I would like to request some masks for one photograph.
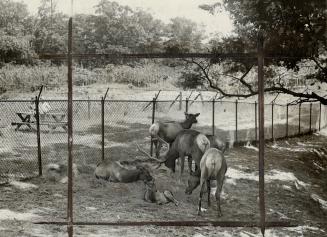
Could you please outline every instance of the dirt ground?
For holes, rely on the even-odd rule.
[[[106,141],[111,141],[106,146],[105,154],[106,159],[121,160],[132,162],[136,160],[149,168],[156,181],[159,190],[168,189],[172,191],[175,197],[180,203],[177,207],[172,203],[161,205],[144,202],[143,197],[145,187],[142,181],[128,184],[114,183],[97,180],[94,176],[94,169],[100,157],[101,151],[98,140],[93,147],[77,144],[74,148],[74,156],[79,172],[74,181],[74,221],[127,221],[184,220],[217,220],[215,208],[214,195],[211,196],[213,205],[208,208],[205,200],[203,206],[205,210],[202,216],[197,216],[197,204],[199,189],[195,190],[192,195],[188,196],[184,193],[186,186],[187,172],[184,172],[183,183],[178,182],[176,176],[171,174],[165,169],[154,170],[153,163],[146,162],[147,158],[138,153],[135,146],[136,142],[145,147],[150,142],[143,139],[147,136],[146,129],[136,130],[145,125],[133,124],[135,134],[126,132],[124,126],[115,131],[108,129],[111,133],[106,134]],[[296,222],[299,227],[267,229],[266,236],[327,236],[327,228],[325,223],[327,215],[326,205],[327,195],[327,151],[322,149],[327,145],[327,137],[318,134],[309,136],[266,144],[265,163],[266,180],[265,189],[267,221],[275,221],[282,220]],[[49,180],[46,175],[27,180],[22,183],[12,181],[0,186],[0,236],[67,236],[66,226],[44,225],[35,225],[35,221],[48,221],[52,220],[65,221],[67,213],[67,185]],[[222,196],[222,206],[223,217],[217,219],[223,221],[259,221],[258,194],[258,153],[256,147],[250,146],[229,149],[226,153],[226,157],[228,164],[228,170]],[[261,236],[259,229],[253,228],[174,227],[158,227],[154,226],[138,227],[79,226],[74,228],[75,236],[191,236],[195,237],[210,236]],[[62,143],[48,144],[42,150],[44,157],[51,157],[51,162],[57,163],[67,156],[67,146],[64,139]],[[85,133],[99,135],[99,127],[95,126],[91,128]]]

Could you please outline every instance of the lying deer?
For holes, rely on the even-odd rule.
[[[220,201],[220,197],[225,176],[227,169],[227,165],[226,161],[222,152],[215,148],[209,148],[204,154],[200,162],[200,169],[201,173],[200,176],[194,176],[190,175],[188,182],[188,186],[185,192],[187,194],[191,194],[194,189],[200,184],[200,193],[198,205],[198,215],[202,214],[201,213],[201,204],[202,198],[204,191],[204,183],[207,182],[208,200],[208,206],[210,206],[210,179],[216,179],[217,184],[217,188],[215,194],[217,206],[218,217],[222,216],[221,212]]]
[[[99,180],[99,178],[111,181],[112,182],[120,182],[125,183],[134,182],[140,180],[147,181],[151,181],[153,178],[150,173],[145,167],[141,166],[137,166],[134,168],[128,168],[124,166],[117,161],[112,161],[104,160],[98,164],[95,170],[95,175]]]
[[[156,203],[159,205],[165,204],[171,202],[172,202],[177,206],[178,206],[178,202],[174,197],[171,191],[167,190],[165,190],[162,192],[158,190],[157,191],[156,185],[154,179],[148,182],[143,182],[145,183],[145,187],[144,200],[148,202],[155,203]]]
[[[197,123],[197,119],[196,119],[200,114],[201,113],[193,114],[189,114],[185,112],[185,120],[182,122],[173,122],[175,121],[167,122],[156,122],[150,126],[149,131],[151,137],[156,138],[161,138],[162,140],[158,139],[154,141],[154,143],[156,151],[156,157],[159,158],[160,152],[162,145],[163,141],[171,145],[174,140],[179,132],[184,129],[190,129],[192,125],[192,124]]]

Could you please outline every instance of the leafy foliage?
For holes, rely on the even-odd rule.
[[[218,11],[223,7],[230,13],[234,22],[235,29],[232,35],[218,39],[213,39],[210,43],[213,52],[217,54],[226,52],[243,53],[256,52],[258,36],[260,33],[264,39],[264,50],[266,55],[281,56],[272,58],[265,59],[265,66],[273,65],[284,67],[289,70],[298,71],[304,59],[312,60],[316,67],[316,71],[312,71],[303,77],[309,80],[316,80],[320,83],[327,83],[327,53],[326,2],[321,0],[297,1],[281,0],[273,1],[263,0],[257,1],[245,0],[241,1],[233,0],[223,0],[223,5],[217,3],[199,7],[213,14]],[[223,73],[237,79],[238,86],[246,89],[245,93],[238,94],[230,93],[222,89],[223,84],[216,84],[213,79],[207,72],[210,68],[210,66],[197,63],[203,75],[211,86],[215,88],[225,96],[237,96],[248,97],[256,94],[257,92],[254,82],[245,78],[256,64],[255,60],[237,58],[232,60],[228,59],[212,60],[210,64],[220,64],[224,63],[225,69]],[[322,103],[327,104],[327,100],[324,95],[318,95],[319,91],[314,91],[310,88],[306,87],[303,92],[296,91],[289,87],[292,83],[282,83],[277,71],[273,71],[273,67],[269,67],[265,75],[269,77],[267,81],[266,91],[291,94],[291,95],[308,99],[321,101]],[[237,72],[241,72],[243,76],[234,77]],[[311,81],[306,84],[315,85]],[[287,81],[293,78],[286,78]]]

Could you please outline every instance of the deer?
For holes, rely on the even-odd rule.
[[[210,142],[210,146],[211,148],[215,148],[219,150],[223,153],[225,152],[226,148],[226,143],[221,140],[218,136],[214,135],[206,134],[206,136]],[[190,157],[188,157],[188,165],[190,174],[192,174],[192,158]],[[198,168],[197,166],[196,169]]]
[[[191,194],[194,189],[200,184],[200,192],[198,204],[198,215],[201,215],[201,206],[202,198],[204,191],[204,184],[206,181],[208,196],[208,206],[210,206],[210,180],[215,179],[217,183],[217,187],[216,189],[215,196],[217,204],[217,211],[218,217],[222,216],[220,204],[220,197],[225,176],[227,169],[227,164],[223,154],[221,151],[215,148],[209,148],[203,155],[200,162],[200,178],[199,174],[195,175],[191,175],[188,181],[188,185],[185,192],[187,194]]]
[[[95,170],[95,177],[98,179],[103,179],[107,180],[111,182],[119,182],[126,183],[135,182],[139,180],[142,180],[148,182],[152,180],[153,178],[150,173],[145,167],[137,165],[135,168],[128,168],[122,165],[119,161],[114,161],[104,160],[98,164]]]
[[[147,202],[155,203],[159,205],[166,204],[170,202],[172,202],[177,206],[178,206],[178,202],[174,197],[171,191],[167,190],[162,191],[164,192],[158,190],[155,183],[155,181],[154,179],[150,181],[144,182],[145,186],[144,200]]]
[[[156,153],[156,157],[159,158],[160,152],[162,145],[162,143],[165,143],[171,146],[177,135],[181,130],[186,129],[190,129],[194,123],[197,123],[197,118],[200,114],[201,113],[191,114],[185,112],[184,114],[186,119],[182,122],[168,121],[170,122],[161,122],[159,121],[152,124],[149,129],[149,132],[152,138],[157,138],[154,142]]]
[[[163,164],[174,172],[176,167],[175,162],[179,157],[181,161],[180,178],[182,178],[184,167],[184,156],[192,157],[198,167],[200,166],[200,162],[201,158],[204,153],[210,146],[210,142],[208,138],[203,134],[198,131],[191,129],[184,129],[179,132],[176,138],[173,142],[168,151],[165,155],[163,160],[157,159],[151,156],[137,146],[140,151],[151,159],[153,159],[159,162],[159,168]]]

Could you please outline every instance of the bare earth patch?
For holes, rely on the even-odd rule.
[[[87,144],[84,136],[77,137],[78,143],[75,148],[75,160],[80,172],[74,181],[74,217],[76,221],[113,221],[128,220],[132,221],[177,220],[216,220],[215,203],[209,209],[204,201],[205,212],[200,217],[196,215],[196,211],[199,189],[190,196],[184,194],[187,176],[185,171],[182,184],[177,181],[177,175],[172,175],[164,169],[153,170],[152,174],[155,178],[159,189],[170,189],[180,204],[177,208],[172,202],[163,206],[143,201],[144,185],[141,181],[128,184],[113,183],[97,180],[93,173],[97,160],[94,156],[99,158],[100,150],[98,143],[97,130],[94,130],[94,139]],[[268,229],[265,236],[327,236],[327,227],[320,223],[325,221],[327,214],[324,208],[327,199],[326,190],[327,185],[326,173],[313,164],[321,159],[313,150],[323,146],[327,141],[324,136],[312,136],[266,144],[266,208],[268,221],[284,220],[297,222],[300,227]],[[51,225],[34,225],[34,221],[43,220],[66,220],[67,185],[59,182],[52,182],[44,177],[40,177],[22,182],[12,181],[0,187],[0,230],[1,236],[67,236],[66,227]],[[229,168],[223,189],[222,200],[222,208],[223,216],[220,221],[239,221],[258,220],[258,151],[249,146],[230,149],[226,155]],[[260,236],[260,231],[255,228],[223,228],[203,227],[199,228],[181,227],[158,227],[152,226],[140,227],[75,226],[75,236],[191,236],[195,237],[210,236]],[[154,165],[137,153],[134,141],[146,135],[137,133],[124,137],[127,133],[107,134],[106,139],[112,142],[106,144],[106,158],[117,160],[135,161],[146,166],[151,169]],[[58,161],[67,156],[64,141],[62,145],[57,143],[43,150],[46,156],[50,156],[52,161]],[[147,147],[148,141],[139,141],[142,146]],[[86,158],[81,159],[82,155],[89,154]],[[125,142],[121,143],[124,138]]]

